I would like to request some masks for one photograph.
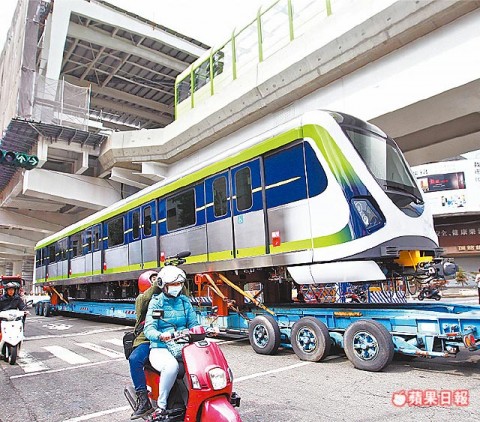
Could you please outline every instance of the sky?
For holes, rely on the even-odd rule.
[[[273,4],[273,0],[106,0],[113,4],[183,34],[201,41],[208,45],[217,45],[227,40],[235,27],[242,28],[254,19],[260,6]],[[15,8],[18,0],[0,0],[2,9],[0,17],[0,50],[2,49],[10,26]],[[66,0],[55,0],[59,2]]]

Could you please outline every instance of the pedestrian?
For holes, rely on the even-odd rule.
[[[477,285],[478,293],[479,303],[480,305],[480,269],[479,267],[479,271],[476,276],[475,281]]]

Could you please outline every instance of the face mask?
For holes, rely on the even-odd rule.
[[[178,286],[169,286],[167,292],[168,290],[168,294],[174,297],[177,297],[180,293],[182,289],[182,285]]]

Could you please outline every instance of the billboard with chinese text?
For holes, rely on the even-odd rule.
[[[433,215],[438,215],[455,214],[467,212],[480,212],[480,160],[475,160],[465,159],[463,160],[451,161],[428,164],[413,167],[412,170],[418,181],[419,187],[423,190],[427,204],[430,208]]]

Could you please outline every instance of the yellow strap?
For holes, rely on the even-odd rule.
[[[217,274],[220,279],[235,290],[251,301],[257,306],[266,311],[272,315],[276,315],[273,311],[269,309],[265,306],[263,304],[250,294],[234,284],[224,276],[221,274]]]

